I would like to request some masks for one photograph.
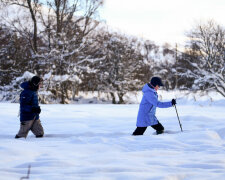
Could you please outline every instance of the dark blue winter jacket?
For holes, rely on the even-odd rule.
[[[32,108],[35,107],[39,107],[38,98],[38,96],[37,91],[31,90],[30,85],[29,87],[29,82],[24,82],[20,85],[24,90],[21,92],[20,97],[20,121],[24,121],[35,120],[39,119],[39,114],[37,113],[32,112]]]

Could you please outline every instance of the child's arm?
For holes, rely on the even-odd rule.
[[[161,108],[165,108],[172,107],[172,102],[171,101],[167,102],[162,102],[158,101],[157,97],[151,93],[145,93],[144,96],[146,96],[147,101],[153,105],[154,106]]]

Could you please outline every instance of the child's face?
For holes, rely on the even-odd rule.
[[[39,84],[39,89],[43,87],[43,82],[42,80]]]
[[[156,92],[158,90],[160,86],[156,85],[155,88]]]

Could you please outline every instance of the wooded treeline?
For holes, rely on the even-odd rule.
[[[139,91],[144,83],[148,82],[151,76],[158,76],[162,78],[165,83],[165,89],[170,90],[175,89],[195,91],[200,90],[204,91],[215,90],[225,97],[225,75],[224,71],[225,65],[225,31],[224,27],[211,20],[202,24],[198,24],[190,30],[188,36],[190,40],[186,44],[185,49],[180,50],[179,47],[166,44],[160,47],[151,41],[125,35],[111,30],[108,26],[103,23],[98,15],[98,11],[104,1],[98,0],[76,0],[72,1],[64,0],[47,0],[43,1],[35,0],[1,0],[1,14],[3,19],[0,25],[0,91],[5,93],[1,100],[9,100],[14,98],[19,90],[19,85],[24,79],[20,78],[27,71],[43,77],[46,95],[42,101],[46,103],[53,101],[57,101],[61,103],[68,103],[74,100],[80,91],[96,91],[109,93],[113,103],[124,103],[123,97],[126,92],[131,91]],[[11,8],[15,10],[14,14],[6,14],[7,10]],[[115,96],[120,97],[117,102]]]

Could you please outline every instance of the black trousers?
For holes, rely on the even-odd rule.
[[[159,134],[163,133],[164,128],[160,122],[158,124],[150,126],[154,129],[155,129],[157,134]],[[148,127],[137,127],[133,133],[133,135],[143,135],[147,128]]]

